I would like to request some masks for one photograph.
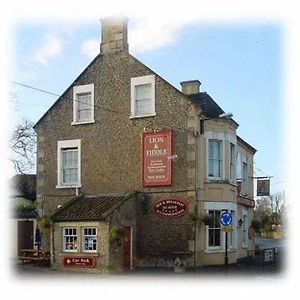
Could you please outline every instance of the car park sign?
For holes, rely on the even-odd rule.
[[[232,222],[232,215],[227,211],[223,211],[225,212],[222,212],[221,216],[220,221],[223,226],[230,226]]]

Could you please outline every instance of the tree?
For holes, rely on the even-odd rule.
[[[17,173],[25,174],[31,172],[35,164],[36,135],[33,127],[33,123],[27,120],[23,120],[23,122],[19,123],[13,131],[9,142],[12,153],[11,159],[14,168]]]
[[[261,221],[262,228],[266,230],[270,230],[272,224],[278,225],[284,223],[285,216],[286,212],[286,208],[285,193],[283,192],[279,192],[269,196],[261,197],[257,200],[257,204],[254,213],[254,218]]]

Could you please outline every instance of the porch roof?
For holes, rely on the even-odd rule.
[[[52,221],[57,222],[79,221],[94,220],[103,220],[126,201],[134,196],[134,193],[127,193],[123,194],[106,194],[92,195],[82,194],[72,199],[64,205],[57,211],[51,216]]]

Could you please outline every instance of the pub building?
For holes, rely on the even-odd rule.
[[[251,223],[253,216],[253,156],[256,150],[237,135],[238,124],[232,117],[224,112],[208,93],[200,91],[200,80],[181,81],[182,91],[177,89],[130,54],[127,39],[127,17],[102,19],[100,52],[40,119],[34,127],[37,134],[37,198],[39,215],[52,221],[48,236],[44,231],[43,247],[51,251],[51,268],[58,270],[102,273],[121,272],[146,267],[173,267],[175,260],[180,262],[187,268],[224,263],[225,235],[227,239],[229,265],[254,253],[254,244]],[[232,220],[226,235],[220,218],[223,211],[230,212]]]

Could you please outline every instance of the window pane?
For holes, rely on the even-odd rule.
[[[83,233],[83,240],[82,238],[83,247],[84,251],[96,251],[97,249],[97,243],[96,228],[92,228],[93,227],[89,228],[84,228]]]
[[[135,86],[135,111],[137,115],[139,115],[148,114],[152,112],[151,90],[151,84],[146,84],[142,85],[139,85]]]
[[[209,140],[208,143],[209,143],[208,148],[208,159],[209,157],[208,164],[208,175],[211,177],[221,177],[222,171],[222,158],[221,149],[222,141],[218,140]]]
[[[77,121],[83,121],[90,120],[92,116],[92,108],[93,110],[91,93],[84,93],[82,94],[77,94]]]
[[[77,242],[76,244],[77,239],[76,232],[76,228],[64,228],[63,233],[64,233],[63,240],[64,246],[63,244],[63,249],[67,251],[73,251],[77,250]]]
[[[76,148],[71,148],[69,149],[62,149],[62,183],[77,183],[78,181],[78,149]]]

